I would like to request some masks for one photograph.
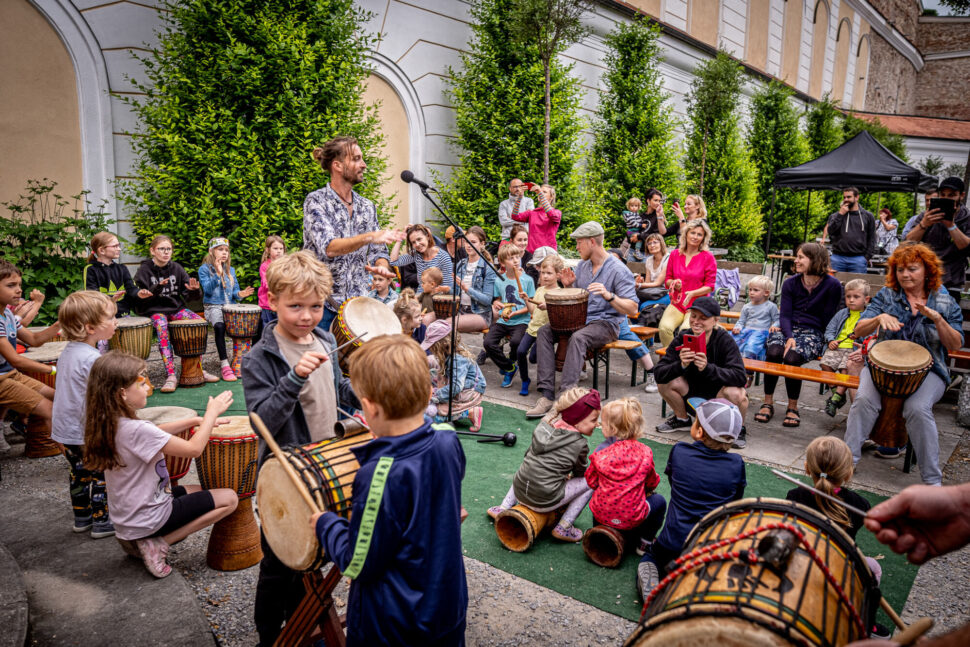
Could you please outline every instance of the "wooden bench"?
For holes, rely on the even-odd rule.
[[[605,367],[605,399],[609,399],[610,365],[610,350],[617,350],[628,351],[637,349],[643,345],[642,341],[622,340],[617,340],[608,343],[600,348],[594,350],[592,358],[593,368],[593,388],[598,390],[599,380],[599,369],[601,365]],[[633,362],[633,376],[632,380],[635,387],[636,369],[636,361]]]

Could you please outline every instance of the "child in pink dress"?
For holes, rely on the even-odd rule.
[[[257,292],[258,300],[258,304],[261,309],[261,317],[263,326],[277,319],[277,313],[271,309],[268,298],[268,289],[266,281],[266,272],[270,264],[275,260],[283,256],[286,251],[285,244],[282,238],[275,235],[271,235],[266,238],[264,251],[262,257],[259,269],[260,285]]]

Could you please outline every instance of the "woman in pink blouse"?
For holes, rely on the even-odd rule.
[[[540,247],[545,246],[557,249],[556,234],[561,221],[561,211],[554,208],[556,197],[555,189],[550,185],[544,184],[540,186],[533,183],[525,183],[526,187],[537,194],[538,208],[512,215],[512,220],[528,223],[529,236],[527,250],[530,254]]]
[[[691,303],[698,297],[712,293],[715,286],[717,265],[714,257],[708,250],[712,231],[703,219],[688,221],[682,228],[679,247],[670,254],[667,266],[665,285],[669,292],[671,303],[666,309],[658,326],[661,343],[666,347],[671,343],[679,327],[689,324],[686,316]]]

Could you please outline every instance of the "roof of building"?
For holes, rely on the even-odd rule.
[[[970,141],[970,121],[906,115],[897,115],[851,111],[854,116],[871,121],[877,120],[891,132],[895,134],[911,137],[965,141]]]

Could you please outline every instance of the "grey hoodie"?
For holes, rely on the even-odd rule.
[[[877,235],[876,220],[872,213],[860,207],[843,215],[838,211],[830,215],[828,222],[828,233],[832,243],[832,252],[841,256],[864,256],[868,261],[874,253]]]
[[[533,433],[532,443],[513,479],[514,492],[518,501],[531,508],[547,508],[558,504],[564,497],[566,481],[572,476],[582,476],[585,472],[589,450],[586,437],[575,431],[555,428],[543,418]]]

